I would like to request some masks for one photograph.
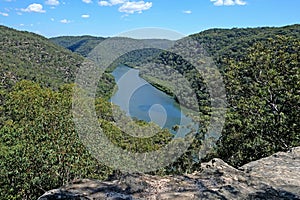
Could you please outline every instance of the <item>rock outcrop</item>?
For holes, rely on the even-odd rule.
[[[164,200],[217,199],[300,199],[300,146],[288,152],[280,152],[268,157],[247,164],[237,169],[231,166],[219,159],[214,159],[207,163],[202,163],[202,171],[180,176],[167,176],[163,177],[140,174],[134,174],[123,176],[120,180],[108,181],[100,181],[87,179],[76,181],[70,184],[54,190],[45,193],[39,200],[66,199],[71,199],[86,200],[93,199],[106,200]]]

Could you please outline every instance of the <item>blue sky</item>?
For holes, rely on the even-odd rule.
[[[146,0],[142,1],[138,0],[50,0],[0,0],[0,24],[21,30],[25,30],[37,33],[47,37],[66,35],[79,35],[112,36],[117,35],[122,32],[134,29],[148,27],[157,27],[177,31],[185,35],[196,33],[211,28],[253,27],[264,26],[282,26],[292,24],[300,23],[300,0]]]

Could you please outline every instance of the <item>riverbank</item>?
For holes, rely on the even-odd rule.
[[[182,110],[183,113],[187,114],[191,117],[195,116],[199,116],[199,114],[198,110],[193,109],[189,108],[182,104],[181,105],[178,99],[174,93],[170,88],[174,88],[169,82],[156,78],[152,76],[148,76],[144,74],[139,75],[154,87],[159,90],[165,93],[175,100],[175,106]],[[141,69],[141,67],[135,67],[127,66],[134,69],[142,70]],[[194,120],[196,120],[195,118]]]
[[[145,75],[141,75],[141,77],[151,84],[152,86],[161,91],[165,93],[170,96],[170,97],[174,99],[175,103],[175,104],[178,108],[182,110],[183,113],[187,114],[191,114],[190,117],[194,116],[198,116],[199,114],[198,112],[185,106],[181,104],[180,103],[178,99],[175,94],[174,94],[170,88],[172,88],[172,87],[168,82],[164,81],[161,80],[154,77],[149,76]]]

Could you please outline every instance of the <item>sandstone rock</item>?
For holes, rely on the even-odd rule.
[[[300,147],[297,147],[288,152],[280,152],[273,155],[272,156],[248,163],[240,168],[238,169],[245,171],[250,175],[254,177],[263,177],[266,184],[271,185],[277,188],[296,194],[300,196]]]
[[[292,149],[290,152],[280,152],[269,157],[258,160],[247,164],[238,169],[231,166],[219,159],[214,159],[207,163],[202,164],[202,171],[180,176],[168,176],[162,177],[143,174],[133,174],[125,175],[118,180],[110,181],[100,181],[87,179],[76,181],[59,189],[52,190],[44,194],[39,200],[66,199],[72,199],[85,200],[89,199],[122,200],[173,200],[224,199],[300,199],[300,147]]]

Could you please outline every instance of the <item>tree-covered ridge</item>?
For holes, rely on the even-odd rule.
[[[85,58],[70,51],[60,46],[53,43],[47,39],[39,35],[33,33],[22,31],[18,31],[4,26],[0,26],[0,81],[3,88],[9,88],[19,81],[24,79],[33,81],[45,86],[57,89],[64,83],[73,83],[75,80],[76,72],[81,65]],[[108,74],[105,74],[98,86],[97,93],[106,98],[111,94],[114,86],[114,80],[112,76]]]
[[[237,60],[241,59],[247,55],[248,48],[252,47],[255,43],[260,42],[266,41],[270,38],[274,38],[274,36],[279,35],[283,35],[287,37],[296,38],[300,38],[300,24],[291,25],[282,27],[271,27],[249,28],[243,28],[221,29],[211,29],[189,36],[197,41],[202,44],[205,49],[214,59],[216,63],[221,69],[225,67],[222,59],[234,58],[233,59]]]
[[[204,48],[212,57],[223,75],[225,83],[228,102],[228,109],[225,126],[217,146],[216,152],[213,156],[222,158],[227,162],[235,166],[239,166],[253,160],[268,156],[275,152],[283,150],[287,150],[294,146],[300,145],[300,129],[299,125],[300,113],[300,101],[299,97],[300,75],[300,54],[299,50],[300,44],[300,25],[293,25],[289,26],[273,28],[268,27],[258,28],[232,29],[212,29],[190,36],[194,39],[203,44]]]
[[[51,41],[54,43],[66,48],[83,56],[87,57],[90,52],[101,42],[106,39],[102,37],[86,36],[62,36],[58,37],[50,38],[50,42]]]
[[[291,25],[282,27],[270,27],[248,28],[216,29],[211,29],[188,36],[199,42],[205,49],[209,55],[214,58],[216,63],[221,67],[223,66],[221,62],[223,58],[229,58],[229,57],[238,59],[243,57],[247,51],[248,48],[258,41],[264,41],[277,35],[284,35],[288,37],[296,38],[300,37],[300,24]],[[60,37],[50,38],[51,41],[70,50],[86,57],[98,44],[108,38],[88,36],[62,36]],[[129,53],[119,60],[130,66],[139,66],[141,62],[149,61],[149,59],[153,58],[153,55],[157,55],[158,51],[154,49],[147,49],[140,51],[135,51]],[[166,46],[163,44],[171,42],[167,40],[155,40],[142,40],[140,41],[151,43],[159,43],[163,46]]]
[[[17,81],[23,79],[32,80],[46,86],[57,88],[63,83],[70,83],[74,81],[76,71],[84,59],[82,57],[78,56],[63,48],[54,44],[47,39],[43,37],[33,33],[17,31],[13,29],[2,26],[0,26],[0,73],[1,81],[6,88],[12,85]]]

